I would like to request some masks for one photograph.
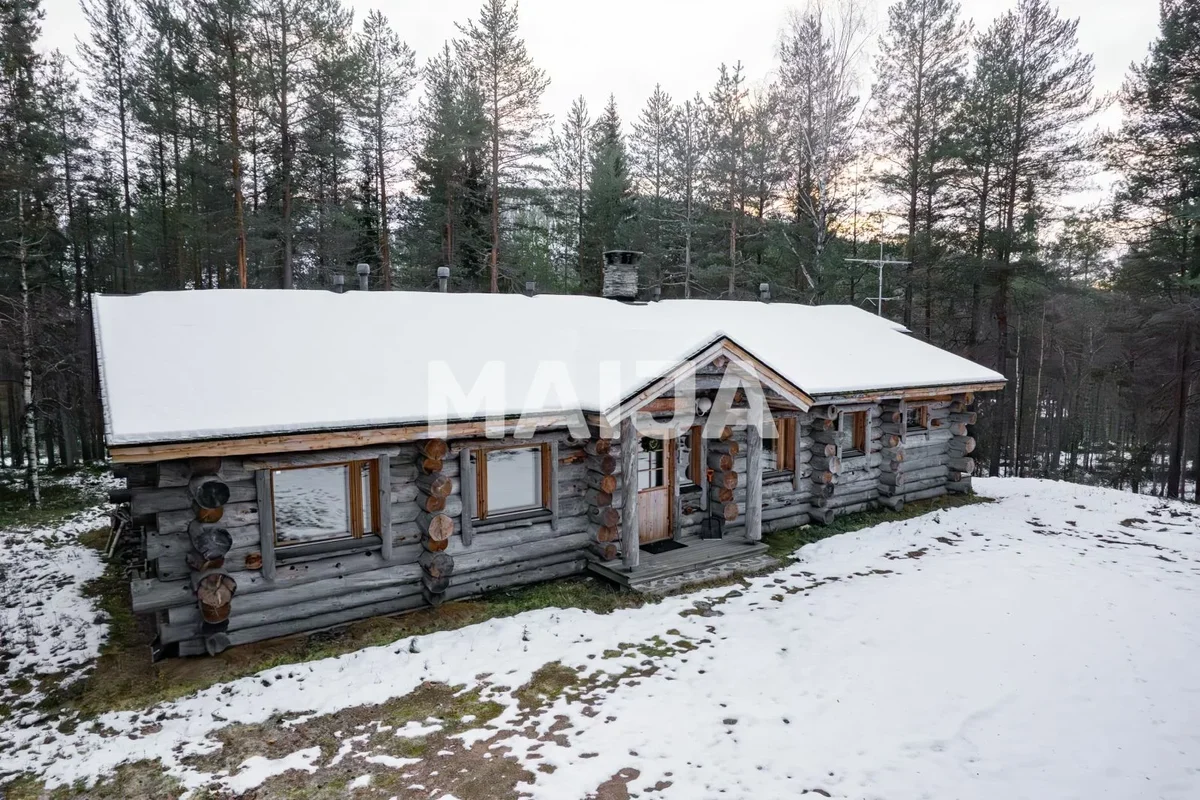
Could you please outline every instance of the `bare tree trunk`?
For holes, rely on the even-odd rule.
[[[1166,490],[1167,496],[1174,498],[1180,497],[1183,474],[1184,446],[1186,423],[1186,415],[1189,397],[1190,382],[1189,377],[1192,333],[1190,321],[1184,323],[1182,339],[1178,347],[1177,362],[1177,376],[1178,384],[1174,414],[1174,425]]]
[[[25,482],[29,503],[36,508],[41,505],[39,468],[36,445],[36,417],[33,402],[33,350],[30,296],[27,266],[28,250],[24,228],[24,194],[18,189],[18,255],[22,304],[22,393],[25,410]]]
[[[490,292],[498,293],[498,256],[500,237],[499,163],[500,157],[499,148],[500,128],[499,89],[496,76],[492,76],[492,128],[491,177],[492,181],[491,192],[491,229],[492,239],[489,259],[490,269]]]
[[[1039,334],[1039,351],[1034,396],[1034,409],[1030,445],[1031,453],[1037,454],[1038,444],[1038,425],[1041,414],[1042,383],[1045,357],[1045,333],[1046,307],[1043,302],[1041,325],[1041,330]],[[1045,468],[1039,473],[1045,475]]]
[[[244,217],[244,200],[242,184],[242,167],[241,162],[238,87],[238,56],[233,17],[231,12],[226,18],[226,45],[229,61],[229,114],[231,142],[231,173],[234,195],[234,214],[236,234],[236,259],[239,288],[245,289],[248,285],[247,266],[247,244]]]

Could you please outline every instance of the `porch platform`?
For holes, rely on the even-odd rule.
[[[702,539],[697,536],[688,536],[679,540],[685,547],[657,554],[641,551],[638,567],[631,572],[624,567],[620,558],[604,562],[592,561],[588,566],[589,571],[625,587],[648,594],[666,593],[688,585],[741,572],[753,572],[773,566],[777,562],[767,554],[768,547],[763,542],[751,542],[739,535],[732,535],[722,539]]]

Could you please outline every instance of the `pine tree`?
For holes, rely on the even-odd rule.
[[[46,123],[54,145],[54,161],[57,169],[60,200],[58,206],[66,209],[66,226],[64,230],[73,267],[73,305],[78,310],[82,310],[86,301],[85,288],[85,274],[89,269],[85,264],[79,209],[80,195],[80,176],[88,157],[88,120],[79,92],[78,81],[70,70],[61,52],[55,50],[47,61],[43,91],[46,114]]]
[[[573,102],[567,117],[560,125],[560,131],[552,134],[550,154],[553,166],[554,193],[559,200],[557,217],[563,223],[561,237],[571,255],[571,263],[577,280],[581,280],[586,270],[583,234],[586,216],[585,210],[591,158],[591,135],[592,123],[585,98],[579,95]]]
[[[677,108],[672,123],[672,146],[668,154],[667,169],[667,195],[676,211],[676,220],[683,242],[682,275],[678,278],[685,298],[690,298],[695,280],[696,239],[702,211],[700,196],[704,166],[708,158],[708,143],[704,128],[708,114],[703,97],[698,92],[693,99],[687,100]]]
[[[523,185],[527,176],[536,166],[535,158],[544,151],[540,137],[549,120],[539,109],[540,100],[550,79],[534,65],[518,32],[518,3],[507,0],[484,0],[478,19],[458,28],[463,37],[457,43],[465,71],[475,83],[482,98],[490,156],[487,179],[491,195],[491,247],[489,257],[490,291],[499,292],[501,233],[501,197]]]
[[[117,282],[118,290],[129,293],[136,290],[131,183],[132,110],[133,102],[132,60],[139,47],[140,35],[129,0],[81,0],[81,9],[90,29],[89,42],[80,44],[79,49],[91,87],[91,94],[100,119],[104,120],[107,132],[116,138],[119,147],[124,225],[123,272]]]
[[[878,144],[878,152],[888,167],[881,175],[880,183],[885,192],[902,198],[907,235],[903,323],[912,329],[915,288],[914,274],[919,266],[929,275],[932,270],[932,239],[936,199],[947,179],[955,141],[954,118],[962,91],[970,27],[959,21],[959,4],[953,0],[899,0],[888,9],[889,25],[876,60],[876,81],[871,95],[879,111],[871,115],[873,140]],[[926,333],[928,339],[930,292],[926,287]]]
[[[633,134],[630,140],[630,155],[638,192],[644,199],[644,210],[640,215],[646,232],[647,252],[643,262],[654,269],[656,286],[661,289],[664,281],[664,263],[668,254],[664,238],[669,156],[675,110],[671,96],[657,83],[638,120],[633,123]]]
[[[389,180],[395,169],[395,162],[408,141],[408,130],[402,114],[416,77],[415,55],[393,30],[381,12],[369,11],[362,32],[355,38],[359,61],[362,66],[361,84],[367,89],[359,111],[361,131],[368,145],[374,149],[373,166],[377,188],[379,220],[376,226],[379,233],[378,258],[383,275],[384,291],[392,288],[391,237],[389,210]]]
[[[709,144],[706,166],[706,187],[713,206],[722,207],[727,217],[727,284],[726,295],[731,299],[736,298],[740,224],[745,202],[745,165],[747,138],[747,123],[745,103],[748,95],[740,61],[731,71],[724,62],[719,69],[719,78],[709,96],[705,129]]]

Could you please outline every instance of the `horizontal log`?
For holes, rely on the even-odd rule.
[[[618,558],[619,554],[619,550],[616,544],[605,542],[600,542],[594,541],[589,543],[587,550],[592,555],[601,562],[612,561]]]
[[[834,473],[841,473],[843,470],[843,461],[839,458],[835,456],[833,457],[814,457],[810,462],[814,471],[822,471]]]
[[[849,432],[837,431],[826,431],[813,434],[814,442],[818,444],[827,444],[844,447],[850,445],[852,441],[852,436]]]
[[[711,442],[707,445],[707,449],[710,454],[714,453],[727,455],[733,457],[737,456],[740,451],[740,445],[738,441],[731,439],[726,441],[717,441]]]
[[[947,489],[943,485],[926,489],[913,493],[905,494],[905,502],[914,502],[922,500],[932,499],[947,494]]]
[[[828,508],[814,508],[809,513],[810,521],[814,524],[825,526],[833,523],[836,517],[835,510]]]
[[[582,573],[588,562],[582,557],[541,566],[526,565],[521,571],[474,576],[474,580],[461,584],[454,582],[445,594],[447,599],[455,600],[521,585],[546,581]]]
[[[608,507],[603,507],[589,506],[587,513],[587,517],[589,521],[603,527],[615,527],[619,525],[621,520],[621,513],[615,509]]]
[[[715,471],[712,475],[709,482],[711,486],[717,486],[729,489],[735,489],[739,482],[739,476],[737,472],[725,471]]]
[[[809,478],[812,483],[819,484],[836,484],[838,480],[838,476],[834,473],[828,471],[814,470]]]
[[[808,413],[812,419],[836,420],[839,414],[839,410],[837,406],[833,405],[815,406],[810,409]]]
[[[415,503],[418,509],[426,512],[433,513],[445,510],[447,502],[447,497],[442,497],[431,495],[418,491]]]
[[[712,469],[720,471],[730,471],[734,469],[734,457],[726,453],[714,453],[710,452],[707,457],[707,466]]]
[[[426,551],[419,557],[418,562],[425,574],[437,578],[447,578],[454,573],[455,563],[453,556],[446,553],[435,553]]]
[[[937,478],[946,479],[948,475],[948,470],[944,464],[937,464],[917,469],[906,468],[903,473],[908,483],[925,480],[932,478]]]
[[[257,503],[251,502],[232,503],[223,507],[220,520],[226,528],[231,528],[246,525],[257,525],[259,520]],[[155,529],[158,534],[172,534],[185,532],[192,521],[196,519],[196,512],[190,509],[185,511],[174,511],[158,513],[155,517]]]
[[[449,452],[449,447],[447,443],[444,439],[438,438],[423,440],[416,443],[416,450],[427,458],[437,460],[444,460]]]
[[[970,478],[966,478],[958,481],[949,481],[944,485],[948,492],[954,493],[967,494],[972,491],[972,486]]]
[[[878,502],[896,512],[902,511],[904,507],[904,500],[903,496],[892,496],[880,495],[877,499]]]
[[[947,467],[960,472],[971,473],[975,472],[976,464],[973,458],[950,458],[945,461]]]
[[[129,489],[131,510],[133,516],[149,515],[172,511],[182,511],[191,512],[192,500],[188,486],[163,488],[149,487],[136,487]],[[256,500],[256,488],[253,480],[234,482],[226,482],[229,492],[227,503],[238,502],[252,502]]]
[[[590,471],[605,475],[611,475],[616,474],[619,467],[619,462],[616,456],[610,455],[590,457],[587,462],[587,467]]]
[[[157,472],[156,485],[161,488],[174,487],[186,488],[193,474],[192,467],[186,460],[160,462],[157,466]],[[254,476],[251,470],[243,467],[242,462],[235,458],[220,459],[220,463],[215,473],[218,477],[228,483],[239,481],[252,481]]]
[[[727,522],[731,523],[737,519],[739,512],[739,505],[735,502],[730,502],[726,503],[716,503],[711,506],[711,511],[713,516],[724,519]]]
[[[589,470],[585,478],[585,484],[593,489],[606,493],[611,494],[615,492],[618,486],[618,478],[613,474],[603,474]]]
[[[834,443],[823,443],[819,442],[814,444],[809,448],[810,462],[814,459],[837,457],[838,445]]]
[[[973,437],[968,436],[964,437],[955,437],[947,444],[947,453],[953,457],[961,457],[973,453],[976,448],[976,441]]]
[[[610,492],[606,492],[596,489],[588,489],[584,496],[585,500],[589,505],[599,507],[607,507],[613,504],[614,495]]]
[[[714,502],[723,503],[731,502],[734,498],[734,490],[723,486],[711,486],[709,490],[709,496]]]
[[[419,456],[416,463],[419,471],[426,474],[439,473],[444,469],[444,461],[441,459],[436,459],[423,456]]]
[[[444,473],[439,472],[437,473],[423,474],[416,476],[415,481],[418,488],[427,495],[439,497],[448,497],[451,493],[453,486],[450,478],[446,477]]]
[[[882,472],[879,479],[882,485],[891,486],[902,486],[906,481],[906,475],[902,472]]]
[[[426,497],[440,501],[441,507],[422,508],[422,504],[412,503],[393,504],[391,508],[391,518],[393,526],[417,520],[421,514],[443,514],[449,517],[457,517],[461,515],[463,508],[461,496],[453,495],[443,498],[436,498],[422,493],[421,497]]]
[[[426,512],[419,512],[416,521],[423,534],[430,540],[439,542],[448,540],[454,531],[454,524],[451,517],[441,513],[433,514]]]
[[[593,541],[605,543],[620,542],[620,533],[619,528],[606,526],[592,526],[591,531],[591,537]]]
[[[232,549],[233,539],[228,530],[220,526],[203,524],[198,521],[194,521],[189,525],[188,536],[191,549],[200,556],[202,562],[207,562],[222,558]]]
[[[950,423],[947,427],[950,433],[954,436],[964,436],[968,435],[968,430],[967,425],[955,422],[957,423]]]

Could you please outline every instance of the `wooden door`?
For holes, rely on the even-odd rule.
[[[674,441],[647,437],[640,439],[638,459],[638,509],[639,541],[643,544],[671,537],[672,486],[675,479],[674,460]]]

